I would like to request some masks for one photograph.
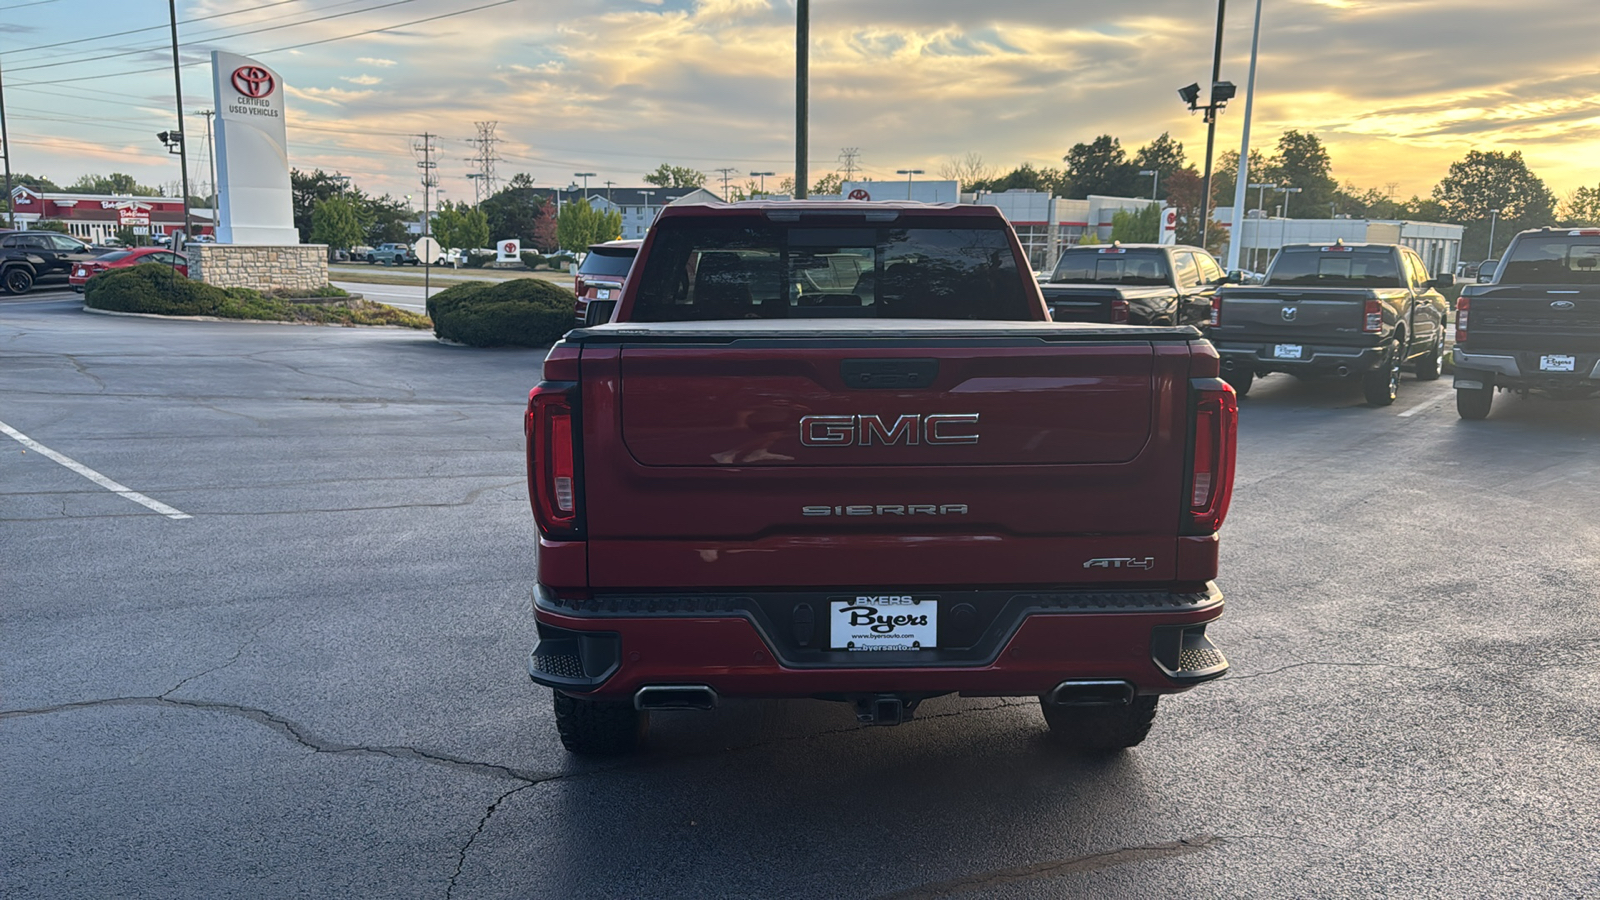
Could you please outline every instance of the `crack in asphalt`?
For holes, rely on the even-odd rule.
[[[501,804],[515,794],[533,787],[544,782],[531,782],[512,789],[500,795],[487,807],[476,828],[459,850],[455,869],[451,875],[446,888],[446,900],[451,900],[466,863],[467,857],[473,844],[486,828],[490,820]]]
[[[162,699],[168,699],[171,695],[191,682],[211,674],[227,669],[238,661],[246,650],[259,639],[262,632],[277,620],[269,620],[262,623],[252,630],[250,637],[241,644],[227,660],[220,664],[204,671],[185,677],[172,687],[158,696]]]
[[[81,362],[78,357],[70,354],[62,354],[60,355],[72,364],[78,373],[92,380],[99,387],[99,393],[104,393],[107,387],[105,382],[100,378],[89,371],[86,365]]]
[[[1053,860],[986,872],[945,881],[926,884],[878,896],[877,900],[927,900],[978,891],[987,891],[1011,884],[1095,871],[1109,867],[1191,855],[1222,843],[1211,834],[1200,834],[1170,842],[1125,847],[1063,859]]]
[[[318,736],[302,725],[264,709],[226,702],[175,698],[163,694],[152,696],[136,696],[76,701],[42,707],[0,711],[0,721],[101,707],[134,706],[190,709],[238,716],[257,723],[314,752],[338,755],[374,755],[435,765],[485,777],[526,782],[529,786],[553,779],[571,777],[576,773],[555,774],[530,772],[499,764],[485,763],[403,745],[372,745],[339,743]]]
[[[1348,661],[1302,661],[1259,672],[1242,675],[1229,675],[1217,682],[1218,684],[1264,677],[1303,667],[1318,666],[1345,668],[1384,668],[1418,672],[1439,672],[1441,667],[1434,667],[1392,663]],[[1451,668],[1462,668],[1459,664]]]
[[[312,352],[307,350],[277,349],[242,355],[241,358],[253,360],[262,364],[280,366],[310,379],[325,379],[371,389],[382,389],[388,386],[361,382],[353,379],[330,374],[317,374],[285,362],[263,358],[270,354],[289,352]],[[406,395],[404,399],[413,400],[416,396],[416,391],[402,388]],[[372,402],[388,403],[388,400],[377,400]],[[353,402],[347,400],[341,402]]]

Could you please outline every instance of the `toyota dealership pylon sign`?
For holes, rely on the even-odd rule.
[[[260,62],[236,54],[214,51],[212,55],[217,124],[218,216],[216,231],[220,244],[297,245],[300,239],[294,227],[282,84],[279,74]]]

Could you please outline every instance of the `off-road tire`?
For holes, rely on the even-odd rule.
[[[1231,371],[1223,371],[1222,378],[1233,387],[1238,396],[1245,396],[1250,390],[1256,377],[1254,371],[1249,369],[1238,369]]]
[[[1445,352],[1445,338],[1444,333],[1441,329],[1434,345],[1430,349],[1427,354],[1416,362],[1414,370],[1419,381],[1435,381],[1442,375]]]
[[[1459,416],[1465,420],[1482,420],[1488,416],[1495,396],[1495,388],[1491,385],[1483,388],[1456,388],[1456,404]]]
[[[1091,706],[1087,707],[1057,706],[1041,700],[1041,708],[1050,730],[1049,738],[1056,746],[1075,752],[1095,754],[1115,753],[1138,745],[1146,738],[1152,726],[1157,706],[1157,695],[1137,696],[1128,706]]]
[[[19,265],[6,268],[0,272],[0,292],[7,294],[23,294],[30,290],[34,282],[34,275],[28,268]]]
[[[1384,407],[1392,405],[1397,397],[1403,357],[1404,336],[1394,343],[1379,366],[1362,374],[1361,381],[1364,397],[1371,406]]]
[[[634,708],[630,701],[612,702],[588,700],[568,696],[558,691],[553,691],[553,705],[558,732],[565,749],[574,754],[588,756],[609,756],[629,753],[637,748],[647,727],[647,714]]]

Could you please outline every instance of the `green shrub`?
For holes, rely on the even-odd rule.
[[[362,325],[400,325],[418,329],[431,326],[424,316],[365,300],[350,300],[338,303],[303,304],[243,288],[224,289],[188,279],[167,267],[147,264],[109,270],[91,278],[85,288],[85,303],[87,307],[111,311],[180,316],[204,316],[250,320]],[[314,292],[312,296],[329,298],[348,297],[347,292],[330,287]]]
[[[537,278],[519,278],[498,282],[463,282],[428,298],[427,309],[438,337],[474,346],[548,346],[573,327],[575,298],[571,290]]]
[[[523,251],[520,255],[522,263],[529,269],[533,270],[537,268],[541,265],[545,265],[547,261],[545,257],[537,252]]]

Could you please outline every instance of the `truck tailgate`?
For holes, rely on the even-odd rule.
[[[1539,351],[1547,353],[1592,354],[1600,347],[1600,285],[1480,285],[1470,287],[1463,292],[1470,304],[1469,346],[1484,349]]]
[[[1376,292],[1363,289],[1330,289],[1251,287],[1228,287],[1221,294],[1220,329],[1213,329],[1217,337],[1298,342],[1312,335],[1321,341],[1330,335],[1349,335],[1355,339],[1362,335],[1366,301],[1377,296]]]
[[[1064,584],[1170,579],[1184,491],[1191,329],[1090,329],[1044,323],[944,323],[949,334],[889,332],[874,323],[841,335],[836,321],[825,339],[770,321],[674,339],[660,328],[627,340],[616,326],[574,333],[582,347],[584,497],[589,585],[594,588],[644,588]]]

